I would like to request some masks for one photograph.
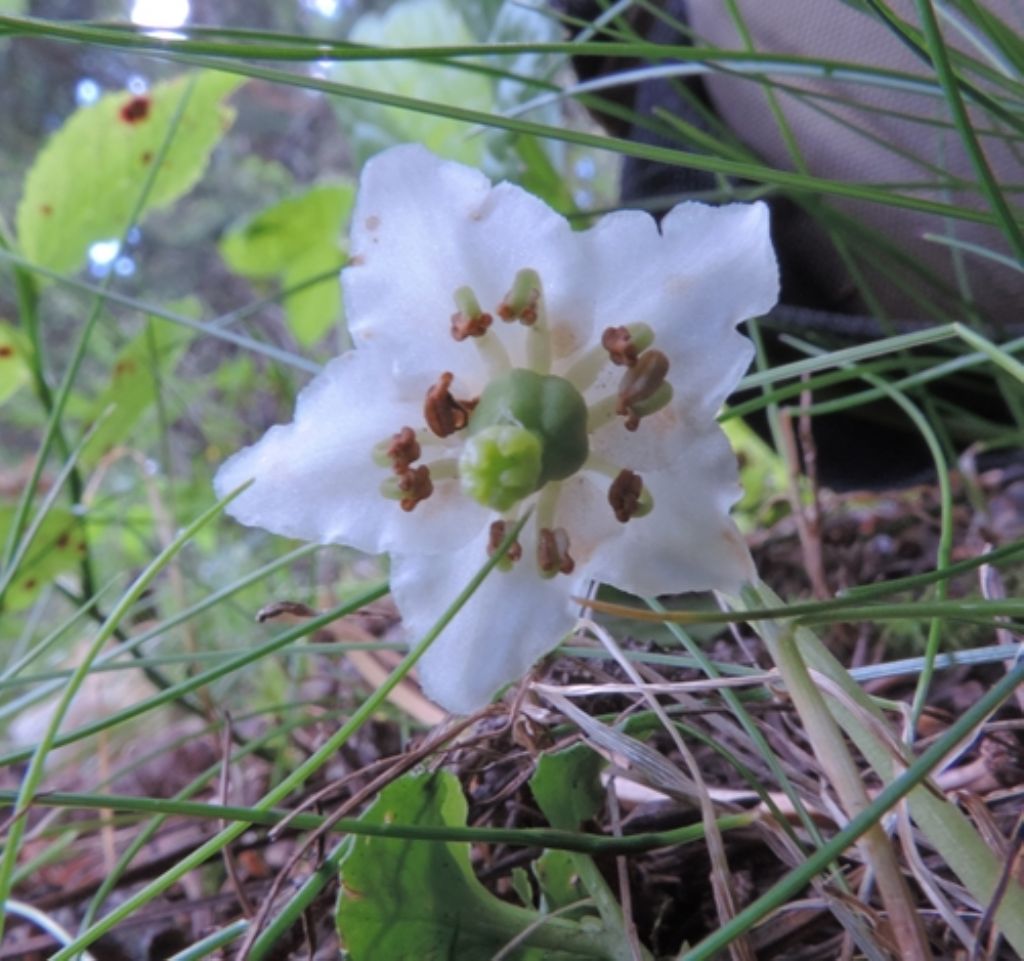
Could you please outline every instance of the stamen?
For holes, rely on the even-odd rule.
[[[543,310],[542,289],[539,276],[536,271],[530,268],[523,268],[517,272],[511,288],[496,310],[503,321],[510,322],[517,320],[529,327],[534,325],[539,319],[543,319]]]
[[[654,339],[653,331],[645,324],[634,324],[632,325],[606,328],[602,336],[601,345],[607,352],[612,363],[618,366],[632,367],[636,364],[640,354],[648,348]]]
[[[429,468],[425,464],[414,468],[408,468],[400,476],[387,478],[380,486],[380,491],[382,495],[390,499],[399,501],[401,509],[410,513],[418,503],[430,497],[433,492],[433,485]]]
[[[641,353],[649,348],[654,341],[654,333],[647,324],[634,323],[623,326],[606,328],[602,336],[601,344],[586,351],[570,368],[564,376],[583,393],[592,386],[610,361],[617,366],[633,366]]]
[[[458,461],[454,458],[449,457],[428,462],[426,466],[428,466],[432,480],[434,481],[450,479],[456,479],[459,477],[458,466]]]
[[[391,468],[396,466],[392,454],[392,449],[405,430],[413,430],[410,428],[403,428],[399,433],[377,443],[372,449],[372,460],[380,468]],[[415,459],[423,456],[423,452],[431,447],[439,448],[444,446],[443,440],[424,427],[418,430],[412,431],[413,440],[420,447],[420,453]],[[407,466],[413,462],[413,458],[409,457]]]
[[[617,413],[627,418],[625,426],[630,431],[636,430],[642,417],[664,407],[672,398],[671,386],[665,380],[670,365],[667,357],[660,351],[652,349],[644,352],[633,366],[625,372],[619,386]]]
[[[630,336],[628,329],[624,326],[606,328],[602,335],[601,343],[603,348],[607,351],[610,359],[615,366],[622,366],[631,367],[635,365],[637,358],[637,349]]]
[[[499,548],[507,533],[508,526],[506,521],[499,520],[492,522],[489,529],[488,556],[492,556]],[[511,570],[514,563],[520,560],[522,556],[522,547],[517,539],[509,547],[504,556],[498,563],[499,570]]]
[[[659,411],[671,402],[673,395],[673,389],[671,383],[665,382],[659,386],[651,396],[631,404],[622,404],[621,397],[617,409],[617,413],[626,417],[625,426],[629,431],[635,431],[639,425],[641,419]]]
[[[543,577],[547,578],[554,577],[557,573],[568,574],[575,569],[575,562],[569,553],[569,540],[568,535],[564,528],[541,528],[538,535],[537,557],[538,566]]]
[[[512,363],[504,346],[496,333],[492,332],[490,336],[474,338],[474,343],[489,372],[490,379],[497,378],[512,369]]]
[[[454,378],[450,372],[445,372],[440,377],[437,383],[428,390],[424,406],[424,416],[428,427],[439,437],[446,437],[467,426],[470,414],[477,401],[456,400],[448,390]]]
[[[643,353],[636,363],[627,370],[620,383],[619,394],[623,401],[630,404],[648,398],[664,383],[669,367],[669,360],[660,350],[650,350]]]
[[[541,321],[534,324],[529,330],[527,336],[527,363],[530,370],[542,375],[546,375],[550,372],[552,351],[550,334],[546,322]]]
[[[458,309],[451,317],[451,332],[454,339],[460,343],[468,337],[478,338],[483,336],[491,325],[493,320],[492,316],[482,310],[474,293],[470,287],[464,286],[458,289],[454,295],[455,302]]]
[[[598,453],[591,452],[588,457],[583,467],[584,470],[595,472],[611,480],[615,479],[621,471],[620,467]]]
[[[587,415],[587,430],[590,435],[607,424],[615,420],[618,415],[619,399],[617,395],[610,395],[588,406]]]
[[[536,522],[539,528],[554,528],[555,516],[563,485],[557,482],[549,483],[542,489],[535,505],[535,514]]]
[[[527,363],[529,368],[540,375],[550,372],[552,352],[541,281],[537,271],[530,268],[523,268],[517,272],[511,288],[497,308],[498,315],[506,322],[518,321],[531,330],[527,340]]]
[[[383,442],[377,445],[374,452],[376,461],[382,466],[391,465],[396,474],[403,474],[410,465],[421,457],[421,448],[415,431],[410,426],[405,426],[397,433],[393,435],[389,442]],[[380,449],[383,454],[383,464],[377,454]]]
[[[653,500],[645,489],[640,475],[628,469],[622,469],[609,487],[608,500],[618,521],[625,523],[634,517],[642,517],[650,513],[653,508]]]

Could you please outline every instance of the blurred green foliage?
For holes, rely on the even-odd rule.
[[[342,307],[338,274],[344,259],[344,247],[340,240],[349,218],[354,197],[354,183],[348,182],[318,185],[297,196],[289,197],[260,212],[227,234],[219,245],[219,252],[228,266],[242,276],[256,280],[277,279],[284,293],[283,302],[288,326],[300,345],[307,347],[318,341],[333,327],[342,323]]]

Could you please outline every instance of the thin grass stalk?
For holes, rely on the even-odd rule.
[[[8,564],[0,570],[0,603],[40,530],[50,510],[56,502],[65,484],[73,477],[78,475],[78,459],[88,443],[109,414],[109,410],[104,412],[98,417],[73,450],[67,453],[65,462],[43,499],[35,516],[23,530],[20,539]],[[75,487],[69,483],[70,492],[73,498],[81,494],[81,486]],[[91,574],[87,580],[83,575],[83,589],[92,583]],[[91,587],[85,597],[90,598],[94,592]]]
[[[93,665],[94,669],[106,667],[122,654],[137,652],[139,647],[146,642],[159,637],[176,626],[216,606],[233,595],[281,568],[322,548],[320,544],[309,544],[291,551],[210,595],[188,608],[175,614],[153,627],[143,631],[100,655]],[[66,672],[52,672],[52,676],[39,675],[39,680],[48,683],[40,683],[37,689],[0,707],[0,720],[15,714],[61,689],[63,678],[70,676],[70,670]],[[6,675],[0,683],[0,691],[13,683]],[[0,765],[10,763],[6,756],[0,759]],[[387,590],[380,585],[378,597]]]
[[[167,565],[194,535],[222,511],[241,490],[234,492],[205,511],[176,537],[141,573],[114,608],[90,645],[81,662],[64,689],[41,740],[32,753],[28,769],[23,777],[0,862],[0,902],[5,902],[10,892],[12,879],[26,825],[26,816],[42,781],[46,760],[57,739],[57,733],[73,699],[87,678],[92,662],[136,601]],[[0,938],[3,931],[4,915],[0,911]]]
[[[300,786],[343,746],[348,740],[374,713],[401,682],[503,557],[531,515],[526,511],[523,516],[509,531],[498,548],[474,576],[437,622],[412,649],[381,685],[362,703],[349,720],[314,753],[285,777],[254,806],[257,811],[271,808]],[[188,872],[218,853],[244,833],[251,822],[242,821],[225,828],[189,855],[76,938],[75,942],[53,957],[50,961],[67,961],[112,928],[115,924],[165,890]]]
[[[24,487],[13,517],[0,561],[0,568],[9,568],[16,553],[30,506],[36,492],[51,449],[61,435],[61,418],[96,325],[101,315],[105,300],[106,289],[113,280],[115,274],[111,271],[100,286],[56,393],[46,406],[48,415],[45,431],[29,478]],[[169,123],[167,133],[147,171],[141,188],[119,239],[120,250],[126,245],[128,233],[139,219],[180,124],[194,87],[190,83],[182,92]],[[91,574],[84,580],[83,587],[88,587],[87,594],[91,594]],[[34,316],[24,318],[26,324],[35,324]],[[4,598],[0,591],[0,604]]]
[[[963,101],[958,80],[951,65],[948,51],[937,21],[931,0],[915,0],[932,63],[946,96],[946,101],[966,151],[984,192],[1001,225],[1003,232],[1019,260],[1024,260],[1024,236],[987,161]]]
[[[703,836],[703,826],[693,824],[678,828],[619,836],[543,828],[499,828],[386,824],[369,824],[358,818],[345,818],[332,823],[332,832],[389,839],[538,847],[602,856],[632,854],[699,841]],[[286,820],[295,830],[315,830],[323,826],[327,816],[304,812],[297,813],[277,807],[248,807],[135,796],[48,791],[37,796],[35,803],[40,807],[97,810],[112,810],[139,814],[197,818],[214,822],[221,820],[244,822],[244,827],[259,826],[273,827]],[[716,821],[720,830],[727,831],[749,827],[757,815],[744,813],[723,816]],[[17,792],[0,788],[0,803],[14,803]]]
[[[152,818],[135,836],[106,875],[86,907],[79,926],[80,931],[88,928],[102,905],[119,883],[122,876],[136,856],[154,836],[170,815],[164,814]],[[215,778],[225,763],[232,763],[257,752],[264,746],[301,725],[301,721],[293,721],[275,727],[237,749],[224,762],[218,761],[202,772],[180,791],[175,794],[172,800],[188,800]]]
[[[824,839],[780,763],[777,756],[734,691],[724,685],[718,692],[756,748],[789,801],[815,846],[820,846]],[[707,677],[714,679],[722,676],[711,661],[683,630],[676,624],[670,623],[666,625],[671,633],[696,662]],[[664,613],[666,608],[655,598],[644,598],[645,603],[655,612]],[[787,826],[786,822],[770,797],[766,793],[765,798],[780,824]],[[793,839],[798,846],[803,847],[794,832]]]
[[[261,356],[309,374],[320,373],[322,365],[280,348],[225,328],[216,321],[203,322],[157,305],[152,305],[134,298],[79,279],[67,276],[37,264],[8,250],[0,249],[0,259],[63,285],[137,311],[234,345]]]
[[[821,693],[811,677],[797,644],[794,627],[765,622],[755,626],[781,675],[787,692],[803,724],[804,732],[845,813],[851,820],[869,808],[870,802],[860,771]],[[902,957],[916,961],[928,961],[932,957],[927,936],[889,838],[879,822],[866,828],[861,840],[865,861],[874,872],[882,902],[886,910]],[[743,606],[760,601],[756,588],[749,588],[743,595]]]
[[[890,778],[871,803],[802,865],[792,871],[739,913],[730,925],[715,932],[680,957],[680,961],[709,961],[741,931],[745,931],[772,912],[782,907],[805,887],[813,875],[823,870],[866,831],[879,822],[889,810],[913,792],[920,798],[931,798],[931,788],[922,786],[929,774],[959,742],[993,710],[1009,698],[1024,680],[1024,661],[999,680],[940,737],[898,776]],[[1024,894],[1018,886],[1012,894],[1010,904],[1004,903],[1000,910],[1004,932],[1019,951],[1024,943]],[[804,649],[823,655],[827,662],[812,666],[829,674],[835,669],[842,671],[818,643]],[[998,863],[991,857],[992,869],[973,879],[984,884],[989,894],[994,888],[998,872]],[[946,802],[936,799],[935,803],[956,813]],[[979,897],[982,903],[987,903],[987,893]],[[940,843],[945,839],[940,832],[938,836]]]
[[[997,222],[993,214],[864,185],[804,176],[758,164],[742,163],[717,157],[637,143],[627,139],[594,134],[569,128],[517,120],[465,108],[412,98],[296,74],[272,68],[201,56],[174,54],[172,58],[182,63],[272,82],[279,82],[355,100],[409,109],[428,114],[542,138],[547,138],[648,160],[750,179],[804,193],[817,193],[886,204],[894,207],[983,223]],[[78,39],[106,43],[92,33],[44,23],[46,35],[61,40]],[[559,45],[502,45],[502,53],[556,51]],[[144,46],[170,50],[179,42],[155,41],[146,36]],[[422,48],[404,53],[425,58],[436,51]],[[693,47],[680,48],[688,58],[697,54]],[[0,28],[13,18],[0,18]],[[612,52],[602,48],[601,55],[606,56]],[[471,48],[455,48],[462,54]],[[446,48],[436,48],[443,53],[452,53]]]
[[[176,701],[184,694],[192,692],[259,660],[328,623],[353,612],[387,594],[386,585],[376,585],[362,592],[355,600],[340,604],[329,611],[271,639],[267,642],[237,656],[222,664],[177,683],[144,700],[97,721],[85,724],[56,738],[53,747],[62,747],[107,730],[147,713],[160,706]],[[13,764],[30,759],[34,750],[30,748],[6,753],[0,759],[0,766]]]

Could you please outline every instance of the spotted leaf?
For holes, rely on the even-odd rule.
[[[0,404],[2,404],[30,379],[30,371],[26,354],[28,347],[26,341],[13,326],[0,322]]]
[[[17,213],[18,240],[25,257],[42,266],[61,272],[79,269],[92,243],[120,236],[128,226],[150,172],[172,130],[183,96],[188,98],[143,206],[142,213],[166,206],[190,190],[203,173],[211,152],[233,120],[234,112],[221,102],[243,82],[243,78],[205,71],[194,78],[182,77],[154,86],[147,94],[112,93],[75,112],[42,150],[28,174]]]

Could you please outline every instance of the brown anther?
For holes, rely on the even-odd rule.
[[[608,494],[608,501],[614,512],[616,519],[622,523],[626,523],[637,513],[643,488],[643,482],[640,475],[628,469],[622,469],[611,484]]]
[[[474,316],[458,311],[451,315],[451,335],[458,343],[469,337],[478,337],[483,336],[491,325],[493,320],[492,315],[483,311]]]
[[[411,427],[405,426],[392,437],[392,441],[387,451],[387,455],[392,462],[395,473],[400,475],[404,474],[411,464],[421,457],[421,448],[414,431]]]
[[[669,361],[665,354],[658,350],[648,349],[641,354],[636,363],[625,372],[620,382],[618,394],[617,414],[626,417],[625,428],[634,432],[639,425],[642,414],[635,410],[636,406],[654,395],[665,382],[669,367]]]
[[[398,485],[399,489],[408,496],[401,499],[400,504],[401,509],[407,512],[412,511],[418,503],[428,498],[433,492],[433,485],[430,475],[429,469],[425,464],[418,467],[406,469],[401,475]]]
[[[641,417],[638,413],[631,408],[627,407],[619,409],[618,413],[626,418],[624,422],[625,429],[631,432],[635,432],[638,428],[640,423]]]
[[[433,433],[443,438],[467,426],[470,414],[477,401],[457,401],[448,390],[454,378],[450,372],[445,372],[440,377],[437,383],[428,390],[424,406],[424,415],[427,425]]]
[[[528,327],[535,325],[539,315],[539,307],[541,292],[535,288],[530,291],[526,303],[517,310],[505,300],[501,302],[496,311],[501,319],[506,322],[518,321]]]
[[[542,573],[552,575],[559,573],[568,574],[574,570],[575,562],[569,553],[569,540],[567,532],[562,528],[552,529],[542,528],[538,534],[537,557],[538,565]]]
[[[636,363],[625,372],[620,383],[618,394],[621,402],[627,405],[631,405],[649,398],[658,390],[665,381],[669,368],[669,361],[665,354],[658,350],[650,349],[641,354]]]
[[[492,556],[499,548],[507,533],[507,525],[505,521],[497,520],[490,525],[489,531],[488,556]],[[522,553],[522,548],[518,540],[514,540],[505,553],[505,559],[512,562],[520,560]]]
[[[627,327],[623,326],[605,328],[601,338],[602,347],[608,352],[611,362],[618,366],[632,367],[637,363],[638,351]]]

